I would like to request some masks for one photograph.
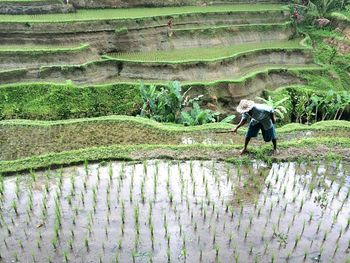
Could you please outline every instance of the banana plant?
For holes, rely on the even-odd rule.
[[[322,97],[319,96],[315,94],[314,94],[310,97],[311,103],[311,104],[315,109],[315,122],[317,122],[318,118],[319,109],[323,102],[323,101]]]
[[[341,102],[335,116],[335,120],[336,119],[340,120],[341,119],[344,112],[350,105],[350,93],[347,91],[343,91],[341,98]]]
[[[257,99],[261,101],[265,104],[269,106],[273,109],[275,113],[277,118],[284,119],[284,114],[287,114],[288,111],[287,110],[282,104],[289,99],[289,97],[285,97],[280,100],[276,101],[273,100],[271,96],[269,96],[268,99],[263,98],[261,97],[257,97]]]

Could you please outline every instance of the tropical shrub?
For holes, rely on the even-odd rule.
[[[281,105],[288,100],[288,97],[285,97],[277,101],[271,98],[273,97],[269,96],[268,97],[267,99],[261,97],[257,97],[257,99],[262,101],[265,104],[271,107],[274,111],[277,118],[284,119],[284,116],[287,112],[287,108]]]
[[[346,6],[350,4],[350,0],[309,0],[307,1],[303,1],[300,3],[298,11],[299,11],[303,10],[302,15],[307,16],[314,18],[323,18],[325,17],[332,12],[336,11],[345,10]]]
[[[141,83],[140,88],[141,97],[143,101],[143,105],[141,111],[141,116],[151,118],[157,121],[162,122],[178,122],[180,117],[181,113],[183,98],[181,91],[181,86],[179,82],[175,81],[164,87],[158,88],[154,85],[147,86]]]
[[[164,87],[157,87],[154,85],[147,86],[141,83],[140,88],[140,92],[143,103],[140,116],[154,119],[154,120],[161,122],[171,122],[183,124],[187,126],[200,125],[208,123],[216,122],[218,117],[221,114],[208,109],[200,109],[199,102],[203,95],[191,99],[187,94],[188,90],[184,93],[182,93],[181,85],[177,80]],[[230,122],[236,117],[232,115],[222,120],[221,122]]]
[[[139,91],[139,86],[132,84],[114,84],[80,87],[73,84],[69,80],[64,84],[38,83],[29,83],[13,84],[0,87],[0,119],[26,119],[49,120],[58,120],[76,118],[96,117],[110,115],[135,115],[139,112],[142,102]]]
[[[332,90],[326,91],[316,91],[312,88],[307,88],[296,86],[294,87],[289,87],[276,92],[268,92],[267,94],[272,97],[272,100],[276,100],[281,97],[279,93],[283,92],[284,96],[289,93],[289,97],[286,102],[290,101],[292,104],[291,113],[291,120],[300,123],[304,123],[308,124],[322,120],[340,120],[350,105],[350,95],[349,91],[336,91]]]

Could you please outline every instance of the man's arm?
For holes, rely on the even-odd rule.
[[[275,115],[272,111],[270,114],[270,116],[273,124],[277,123],[276,122]]]
[[[248,119],[242,119],[239,124],[235,127],[236,128],[231,131],[234,133],[236,133],[238,129],[242,126],[246,124],[247,120]]]

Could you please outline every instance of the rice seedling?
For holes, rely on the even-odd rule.
[[[166,252],[167,258],[167,262],[170,263],[171,261],[171,253],[170,248],[167,248]]]
[[[136,262],[137,251],[135,250],[134,249],[131,253],[132,258],[133,262],[134,263]]]
[[[117,247],[120,251],[122,248],[122,238],[120,238],[117,243]]]
[[[326,230],[324,233],[322,241],[324,243],[327,239],[329,232]]]
[[[12,208],[17,216],[19,215],[17,207],[17,201],[16,200],[12,200],[11,205]]]
[[[88,237],[85,237],[84,241],[84,245],[86,249],[87,252],[89,252],[89,241]]]
[[[299,242],[300,242],[301,236],[299,235],[298,234],[295,238],[294,247],[294,251],[297,247]]]

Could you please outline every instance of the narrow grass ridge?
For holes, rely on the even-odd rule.
[[[81,44],[78,46],[55,46],[33,45],[29,46],[25,45],[0,45],[0,55],[9,54],[9,55],[22,54],[34,54],[32,55],[39,54],[58,53],[77,52],[85,50],[89,48],[91,46],[88,44]]]
[[[77,124],[84,123],[112,122],[118,125],[118,123],[126,123],[132,127],[139,126],[144,128],[157,130],[165,132],[184,133],[203,131],[214,131],[212,132],[228,131],[234,127],[232,124],[222,123],[215,123],[186,127],[180,124],[166,123],[160,123],[146,118],[127,116],[104,116],[106,117],[88,118],[74,119],[54,121],[24,120],[20,119],[0,121],[0,126],[3,127],[12,126],[46,127]],[[322,131],[343,129],[346,130],[350,130],[350,121],[345,121],[332,120],[328,121],[323,121],[308,125],[293,123],[277,128],[277,133],[289,133],[299,131]]]
[[[228,5],[208,6],[204,7],[196,6],[171,7],[153,8],[138,8],[116,9],[79,10],[75,13],[61,14],[26,15],[0,15],[0,22],[22,22],[33,23],[37,22],[44,23],[69,22],[82,21],[107,20],[134,19],[139,19],[153,17],[183,15],[190,14],[223,13],[250,12],[288,11],[285,5],[277,4],[256,4],[252,5],[246,4],[238,4],[234,5]]]

